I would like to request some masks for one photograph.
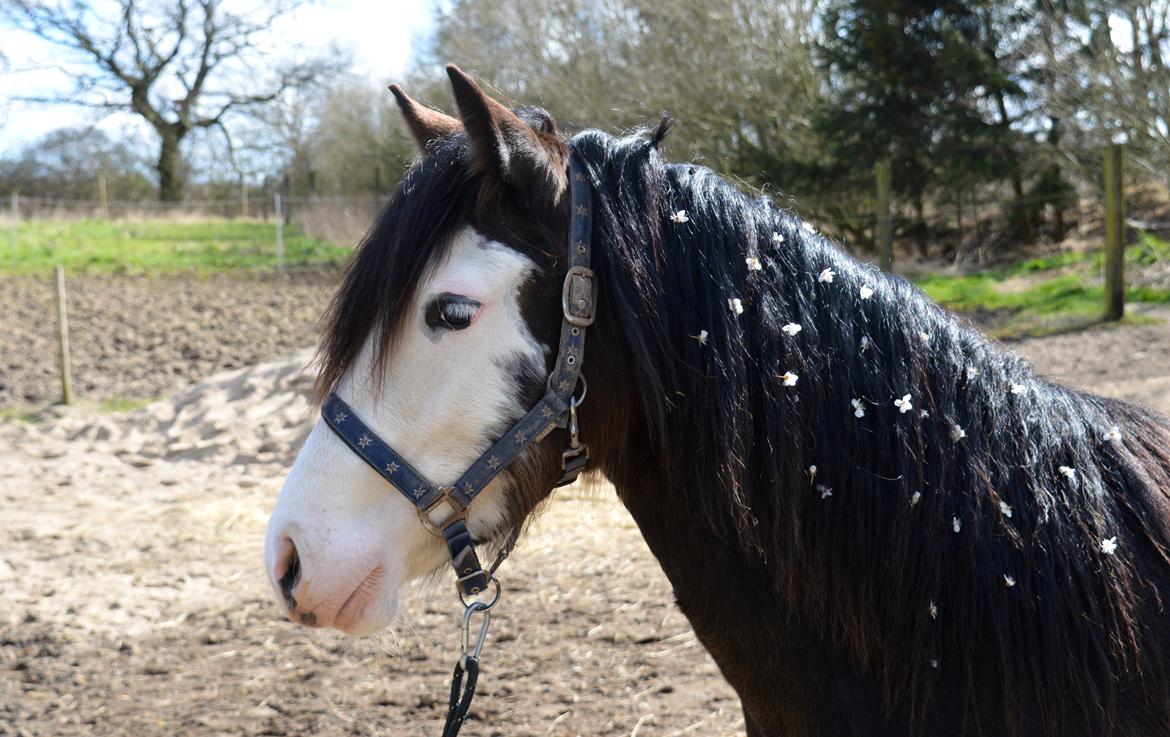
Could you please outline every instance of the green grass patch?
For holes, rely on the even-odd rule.
[[[0,422],[7,421],[11,421],[33,423],[40,421],[42,416],[41,411],[28,406],[11,406],[7,407],[0,407]]]
[[[1057,254],[1024,261],[1005,267],[964,275],[925,275],[915,279],[918,286],[939,303],[952,310],[973,316],[987,332],[1002,339],[1055,333],[1100,322],[1104,307],[1104,287],[1101,279],[1102,251]],[[1147,235],[1127,249],[1127,262],[1139,267],[1170,256],[1170,244]],[[1147,288],[1128,288],[1126,302],[1141,303],[1170,304],[1170,290]],[[1122,324],[1147,324],[1154,320],[1148,316],[1130,315]]]
[[[116,397],[99,400],[97,408],[100,413],[111,414],[130,412],[147,406],[158,400],[155,398],[124,398]]]
[[[171,221],[34,220],[20,223],[16,250],[0,249],[0,273],[43,273],[59,263],[72,271],[97,272],[135,272],[216,271],[275,267],[275,227],[270,223],[246,220]],[[290,226],[283,230],[286,265],[335,264],[346,260],[351,250],[305,235],[298,227]]]
[[[0,407],[0,422],[7,421],[38,423],[51,416],[78,411],[83,413],[118,414],[131,412],[140,409],[158,401],[158,397],[142,398],[113,397],[99,400],[81,399],[69,407],[55,403],[47,403],[43,405],[19,405]]]

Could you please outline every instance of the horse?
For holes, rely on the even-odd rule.
[[[504,106],[455,66],[447,67],[459,117],[425,107],[391,86],[420,154],[358,248],[328,309],[318,361],[318,391],[335,394],[424,477],[452,483],[541,399],[557,359],[573,214],[570,192],[592,192],[591,263],[596,283],[596,312],[579,372],[589,398],[574,407],[573,428],[556,425],[517,454],[464,512],[473,542],[501,548],[541,508],[559,479],[570,428],[589,441],[589,473],[610,481],[673,587],[677,605],[741,700],[748,737],[941,735],[1148,736],[1170,734],[1170,620],[1163,609],[1170,582],[1170,424],[1140,407],[1059,386],[937,305],[912,284],[852,258],[799,218],[696,164],[664,162],[660,149],[671,122],[621,138],[587,128],[568,138],[542,108]],[[397,616],[401,586],[442,566],[448,553],[426,516],[322,420],[312,429],[279,495],[266,535],[266,566],[274,589],[295,622],[364,634],[385,627]]]

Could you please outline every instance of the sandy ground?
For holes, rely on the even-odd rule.
[[[38,424],[0,423],[0,496],[4,510],[0,554],[0,735],[415,734],[437,732],[458,642],[458,606],[446,580],[420,585],[394,635],[358,640],[297,628],[283,619],[268,592],[261,565],[263,528],[286,468],[314,415],[303,393],[309,384],[298,371],[310,355],[306,351],[283,361],[214,377],[169,400],[120,416],[71,415]],[[629,735],[641,720],[640,735],[740,733],[738,702],[671,602],[670,590],[624,511],[607,491],[564,490],[503,570],[506,600],[497,609],[470,735]],[[566,557],[585,562],[570,572],[562,564]]]
[[[357,640],[296,627],[284,620],[268,592],[261,565],[263,528],[283,476],[312,419],[302,368],[310,354],[302,351],[272,362],[213,376],[147,408],[117,416],[72,411],[36,424],[0,421],[0,735],[408,735],[438,733],[458,638],[458,608],[447,579],[418,587],[395,634]],[[506,592],[494,623],[469,736],[604,735],[625,736],[742,735],[738,702],[672,602],[669,587],[612,491],[562,490],[501,572]],[[1096,391],[1130,398],[1170,413],[1170,324],[1139,328],[1103,329],[1016,344],[1045,373]],[[569,571],[563,560],[582,561]]]

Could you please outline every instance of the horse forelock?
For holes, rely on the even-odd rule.
[[[668,481],[718,534],[735,538],[773,573],[778,594],[800,606],[885,680],[888,697],[925,710],[940,672],[974,674],[976,661],[991,659],[1003,673],[1003,709],[1017,732],[1036,721],[1051,735],[1069,720],[1108,725],[1119,681],[1143,671],[1154,699],[1167,699],[1161,653],[1150,629],[1170,567],[1167,504],[1170,481],[1170,432],[1164,422],[1131,405],[1075,392],[1039,378],[1025,361],[991,343],[905,282],[851,258],[770,202],[748,197],[702,166],[664,164],[650,140],[613,138],[591,130],[573,139],[597,190],[594,240],[603,300],[600,311],[620,333],[652,446]],[[1117,552],[1103,552],[1116,537]]]
[[[341,282],[323,317],[323,334],[316,358],[318,373],[316,388],[319,399],[331,390],[356,360],[371,335],[379,336],[375,365],[381,365],[428,269],[445,256],[457,231],[467,223],[476,197],[476,181],[469,170],[466,137],[459,135],[434,141],[424,156],[411,165],[399,187],[357,247],[347,265]]]
[[[323,317],[323,335],[315,362],[318,369],[316,392],[321,399],[354,363],[369,337],[377,336],[374,369],[380,371],[419,288],[433,268],[447,257],[454,237],[467,225],[514,248],[542,244],[545,249],[529,248],[531,256],[542,261],[554,258],[555,241],[543,216],[526,219],[500,216],[516,209],[517,190],[480,171],[466,136],[462,132],[430,142],[425,153],[410,166],[397,190],[359,244],[346,267],[344,276]],[[552,152],[552,136],[542,134],[542,143]]]

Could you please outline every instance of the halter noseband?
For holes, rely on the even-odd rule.
[[[595,320],[596,284],[590,265],[592,210],[592,191],[578,157],[569,151],[571,222],[567,271],[562,290],[562,324],[557,359],[547,382],[547,391],[540,401],[484,452],[452,486],[432,483],[358,418],[355,412],[335,393],[330,393],[321,409],[323,420],[355,453],[418,508],[425,523],[438,525],[457,577],[457,589],[462,599],[483,593],[495,578],[481,565],[466,523],[468,508],[477,496],[528,447],[558,428],[570,429],[570,445],[562,454],[562,475],[556,486],[572,483],[588,463],[588,447],[578,440],[576,408],[584,397],[574,398],[583,362],[585,330]],[[448,509],[437,520],[431,516],[445,504]]]

